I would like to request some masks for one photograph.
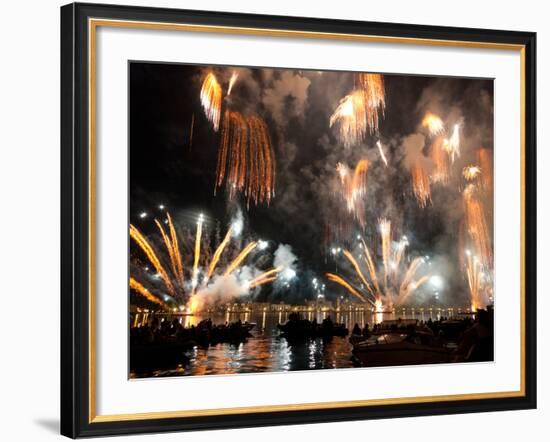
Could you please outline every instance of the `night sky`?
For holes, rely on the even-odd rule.
[[[240,209],[245,217],[245,235],[270,241],[274,250],[278,244],[290,245],[296,258],[295,267],[298,273],[292,287],[278,291],[271,287],[262,290],[257,299],[298,301],[314,297],[315,293],[309,283],[313,277],[322,277],[325,271],[335,271],[336,264],[329,252],[332,246],[354,247],[353,239],[360,234],[378,244],[378,220],[383,217],[391,218],[396,240],[403,234],[409,238],[409,256],[429,255],[437,272],[445,278],[448,302],[465,299],[465,281],[458,264],[457,251],[457,233],[463,214],[461,192],[463,167],[474,162],[478,147],[493,148],[493,81],[489,79],[467,79],[395,75],[385,75],[386,109],[377,134],[367,136],[363,143],[347,148],[340,143],[335,130],[329,127],[329,119],[341,99],[353,90],[355,77],[352,73],[256,68],[241,68],[131,62],[130,67],[130,221],[149,236],[157,233],[151,216],[140,220],[139,213],[146,212],[160,218],[159,204],[164,204],[178,225],[193,227],[199,212],[204,213],[211,233],[217,228],[223,232]],[[260,116],[267,122],[276,160],[275,196],[270,205],[247,206],[242,198],[229,201],[222,188],[213,196],[220,133],[213,130],[201,106],[199,95],[202,81],[207,72],[215,73],[223,89],[222,119],[225,108]],[[454,165],[450,183],[446,185],[432,185],[432,202],[425,208],[419,207],[412,193],[409,165],[419,154],[428,163],[430,142],[426,130],[420,124],[427,111],[439,114],[447,127],[461,123],[461,155]],[[365,229],[361,229],[341,207],[344,203],[337,191],[336,163],[341,162],[352,168],[364,157],[370,164],[367,179]],[[226,96],[228,80],[235,69],[239,74],[230,96]],[[389,162],[388,168],[382,163],[375,142],[381,141]],[[347,236],[334,236],[338,225],[351,226]],[[492,201],[486,201],[487,221],[492,226]],[[190,146],[191,121],[194,117],[193,138]],[[341,290],[331,286],[331,292],[340,294]],[[345,273],[345,265],[338,268]]]

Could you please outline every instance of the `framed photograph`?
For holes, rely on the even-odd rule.
[[[535,33],[86,4],[72,4],[61,7],[61,307],[61,434],[71,437],[242,427],[536,408],[536,246]]]

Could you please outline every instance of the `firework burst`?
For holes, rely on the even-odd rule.
[[[467,235],[473,252],[481,264],[483,268],[488,269],[492,263],[492,258],[490,237],[488,225],[486,221],[484,205],[477,194],[477,189],[473,184],[469,184],[463,191],[463,197],[465,217],[465,232]]]
[[[473,165],[469,165],[469,166],[464,167],[462,172],[463,176],[467,181],[471,181],[477,178],[481,173],[481,168],[478,166]]]
[[[238,74],[236,71],[233,71],[232,75],[230,79],[229,85],[228,87],[227,96],[230,96],[232,90],[237,80],[239,75]]]
[[[453,131],[450,138],[444,142],[444,148],[448,153],[451,159],[451,163],[454,163],[455,159],[460,156],[460,124],[454,124]]]
[[[470,250],[466,250],[466,276],[470,293],[471,305],[472,311],[482,308],[488,303],[489,297],[489,290],[490,283],[487,272],[477,256],[473,255]]]
[[[422,126],[427,128],[431,136],[438,136],[444,134],[444,126],[443,122],[439,116],[430,112],[428,112],[425,116],[422,122]]]
[[[376,304],[370,299],[366,298],[355,288],[350,283],[340,276],[332,273],[326,273],[326,276],[329,281],[334,282],[338,284],[347,289],[349,293],[350,293],[361,301],[369,303],[374,306]]]
[[[385,96],[383,75],[377,74],[370,74],[362,73],[358,75],[358,82],[360,87],[354,90],[348,95],[341,99],[337,107],[331,116],[329,122],[330,127],[336,126],[338,131],[338,136],[340,140],[345,147],[349,147],[358,144],[364,140],[367,133],[374,133],[378,131],[380,118],[383,117],[385,108]]]
[[[198,219],[196,232],[194,252],[194,256],[192,276],[192,291],[194,294],[198,281],[198,267],[201,253],[201,249],[202,229],[204,219],[202,214],[200,214]]]
[[[449,182],[450,168],[449,159],[447,154],[443,146],[444,142],[444,138],[438,135],[434,140],[431,146],[431,150],[430,155],[432,161],[434,165],[434,169],[430,177],[432,182],[445,184]]]
[[[365,216],[364,197],[366,193],[367,174],[369,165],[368,161],[363,159],[358,162],[353,172],[351,172],[347,166],[342,163],[338,163],[336,169],[340,178],[341,188],[341,193],[346,203],[347,208],[350,213],[352,213],[361,226],[365,226]]]
[[[381,241],[381,262],[376,261],[376,257],[372,255],[365,241],[361,238],[360,243],[361,252],[358,259],[348,250],[344,250],[343,255],[354,270],[353,276],[358,281],[357,285],[350,282],[350,280],[333,273],[326,274],[328,280],[336,283],[345,288],[348,292],[361,301],[370,303],[378,312],[383,307],[390,309],[402,305],[409,299],[411,295],[429,279],[428,275],[417,276],[424,262],[423,258],[419,257],[414,259],[407,265],[404,258],[408,240],[405,236],[400,241],[392,244],[391,235],[391,221],[382,218],[379,222],[379,230]],[[383,273],[383,282],[379,282],[379,272]]]
[[[365,98],[367,123],[370,133],[378,132],[380,118],[384,116],[385,108],[385,94],[384,79],[381,74],[360,73],[358,76],[358,81],[364,93]]]
[[[381,158],[387,168],[388,165],[388,162],[383,150],[382,146],[380,141],[378,140],[376,144]]]
[[[388,272],[390,264],[391,230],[391,222],[387,219],[384,218],[379,221],[379,227],[381,239],[382,247],[382,259],[384,271],[384,283],[387,287],[388,276]]]
[[[220,278],[227,278],[237,273],[245,261],[256,248],[259,243],[251,241],[231,259],[224,259],[223,270],[217,271],[224,252],[228,248],[233,232],[237,231],[237,226],[231,226],[212,256],[206,246],[203,237],[203,229],[204,217],[199,216],[193,241],[192,251],[188,265],[184,265],[183,255],[180,250],[181,239],[179,238],[171,217],[167,214],[168,233],[159,221],[154,220],[162,236],[162,253],[158,252],[152,244],[134,225],[130,225],[130,235],[157,273],[149,279],[160,281],[158,292],[167,291],[176,301],[185,303],[193,310],[194,299],[200,291],[207,289],[211,279],[215,274]],[[278,266],[256,276],[251,281],[242,281],[243,292],[268,283],[274,281],[283,268]],[[130,279],[130,288],[150,301],[157,303],[163,308],[167,308],[165,303],[133,275]],[[188,279],[184,278],[187,269]]]
[[[493,167],[491,153],[488,149],[480,148],[477,153],[478,161],[480,165],[480,169],[484,172],[481,177],[481,182],[483,189],[491,195],[493,186]]]
[[[142,296],[149,301],[154,303],[158,305],[164,309],[167,309],[167,305],[162,301],[160,299],[158,296],[154,295],[146,288],[140,283],[132,277],[130,277],[129,282],[130,289],[134,290]]]
[[[130,237],[134,240],[144,253],[156,271],[158,276],[163,280],[167,290],[171,295],[175,295],[175,288],[171,278],[169,276],[167,271],[161,262],[157,254],[145,236],[134,226],[130,224]]]
[[[275,281],[277,278],[277,274],[283,270],[283,267],[279,266],[280,267],[275,267],[259,275],[253,279],[248,283],[250,288],[254,288],[262,285],[267,283]]]
[[[244,117],[239,112],[225,111],[218,157],[215,189],[221,187],[225,184],[231,200],[239,192],[244,193],[248,207],[251,201],[255,204],[265,203],[269,204],[275,192],[275,161],[268,130],[264,120],[256,116]]]
[[[425,168],[420,159],[418,159],[412,167],[411,171],[411,175],[413,191],[415,197],[418,203],[419,207],[424,208],[428,203],[431,199],[431,192],[429,176],[426,172]]]
[[[221,87],[213,73],[208,73],[203,82],[200,94],[200,100],[207,118],[211,123],[215,131],[218,131],[221,113],[222,93]]]
[[[365,99],[365,95],[362,90],[357,90],[341,99],[336,109],[330,118],[329,123],[330,127],[337,126],[339,139],[346,148],[359,143],[365,138],[367,130],[367,120]]]

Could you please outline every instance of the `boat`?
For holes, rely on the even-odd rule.
[[[354,343],[352,353],[355,360],[360,366],[370,367],[446,363],[451,361],[451,351],[438,341],[431,332],[420,330],[412,327],[411,329],[393,330],[374,334],[370,337],[362,341]]]
[[[289,320],[284,324],[278,324],[277,326],[280,331],[282,336],[288,339],[321,338],[330,338],[335,336],[344,337],[348,335],[349,331],[345,325],[346,324],[334,323],[328,317],[320,324],[306,319],[302,319],[298,313],[293,313],[289,316]]]
[[[137,372],[174,367],[180,364],[186,363],[189,359],[184,353],[194,347],[197,343],[193,341],[178,342],[174,339],[172,340],[166,340],[160,343],[138,344],[131,344],[129,353],[130,365],[131,370]]]
[[[391,320],[392,319],[385,320],[378,324],[374,325],[372,332],[380,334],[385,333],[388,331],[416,328],[418,327],[418,319],[405,319],[399,318]]]
[[[169,323],[162,328],[145,326],[132,328],[130,334],[130,366],[132,370],[143,370],[153,366],[162,368],[174,366],[184,362],[188,359],[184,353],[196,346],[205,347],[221,344],[239,344],[244,342],[252,336],[250,332],[257,324],[239,321],[229,324],[214,325],[210,320],[203,320],[195,326],[185,328],[180,326],[177,321]]]

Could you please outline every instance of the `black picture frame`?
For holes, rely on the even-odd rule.
[[[524,32],[320,19],[182,10],[173,9],[72,3],[61,8],[61,433],[71,438],[123,434],[230,428],[448,414],[536,408],[536,108],[536,33]],[[524,282],[524,343],[523,347],[524,367],[523,395],[503,397],[375,405],[279,411],[188,417],[146,417],[138,419],[96,420],[90,410],[93,405],[90,395],[90,300],[90,245],[88,233],[91,224],[88,143],[89,137],[89,18],[118,20],[284,30],[314,33],[348,34],[521,46],[523,53],[524,109]]]

